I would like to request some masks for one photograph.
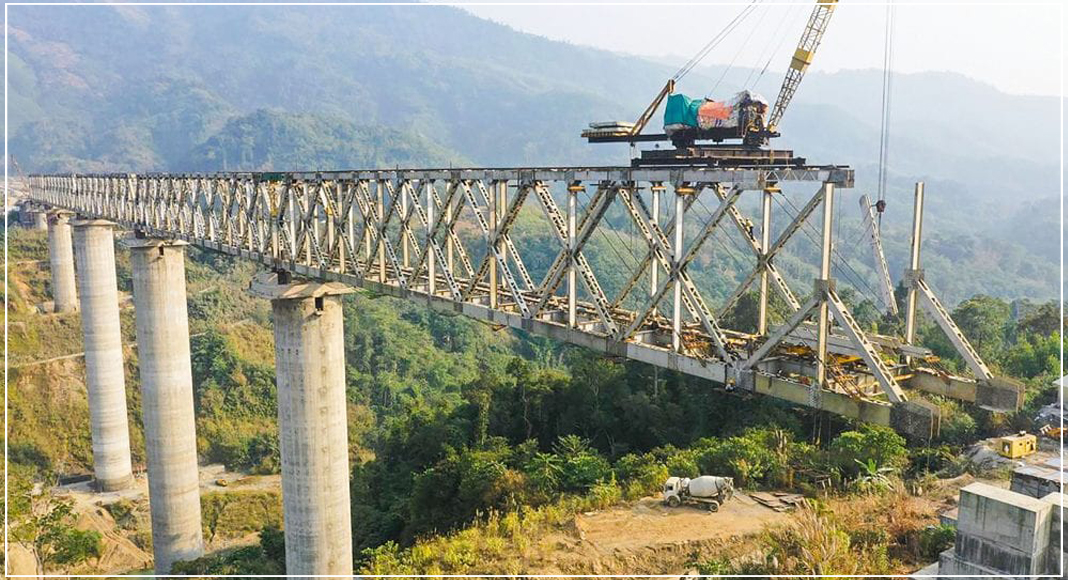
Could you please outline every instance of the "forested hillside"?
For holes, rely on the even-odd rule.
[[[913,492],[918,488],[955,490],[963,478],[996,476],[968,462],[962,452],[978,438],[1035,428],[1036,410],[1057,397],[1050,384],[1060,371],[1058,160],[1054,155],[1056,98],[1011,96],[949,72],[899,76],[884,241],[892,275],[899,280],[908,254],[912,182],[923,178],[928,191],[923,259],[927,277],[991,367],[1028,385],[1025,409],[1000,415],[930,395],[944,415],[939,439],[907,442],[891,431],[843,421],[764,398],[727,393],[685,376],[430,310],[419,304],[360,292],[343,300],[355,565],[362,573],[569,573],[686,571],[798,575],[811,573],[811,554],[826,554],[825,574],[905,574],[934,557],[947,541],[931,501]],[[583,144],[577,133],[591,120],[635,118],[675,67],[526,35],[447,6],[398,7],[109,6],[9,7],[10,148],[24,170],[29,171],[218,171],[486,165],[623,164],[626,151]],[[9,233],[9,453],[15,542],[37,533],[32,485],[91,471],[91,449],[78,314],[51,314],[45,234],[21,229]],[[277,477],[280,467],[270,308],[245,292],[255,265],[190,247],[186,263],[199,459],[250,477]],[[583,542],[575,514],[611,508],[657,492],[667,475],[731,475],[742,490],[788,490],[825,499],[803,524],[813,537],[773,530],[744,540],[749,552],[778,554],[774,560],[737,562],[736,539],[680,546],[671,554],[581,552],[569,563],[549,557]],[[872,193],[878,148],[878,71],[811,74],[784,123],[782,144],[817,163],[850,164],[857,169],[857,187],[838,196],[835,271],[841,292],[863,327],[901,334],[902,320],[882,315],[857,206],[859,193]],[[241,545],[208,542],[212,553],[179,569],[187,574],[277,574],[285,571],[276,488],[230,505],[221,493],[203,495],[206,538],[245,538]],[[621,207],[613,207],[584,250],[609,295],[615,296],[647,247]],[[690,273],[715,308],[734,287],[754,259],[734,232],[722,227],[696,259]],[[117,253],[134,462],[144,461],[128,260],[121,247]],[[545,272],[560,246],[532,201],[519,216],[512,237],[536,279]],[[805,228],[775,260],[795,292],[811,292],[819,232]],[[117,535],[145,549],[150,541],[143,502],[111,508]],[[50,563],[56,570],[93,574],[92,534],[73,534],[74,522],[61,518],[66,530],[49,541],[76,543],[82,560]],[[921,315],[918,340],[937,354],[945,371],[963,372],[963,363],[935,325]],[[814,191],[795,184],[775,199],[775,229],[779,232]],[[723,320],[731,329],[753,330],[755,299],[750,293]],[[713,67],[696,70],[680,89],[703,96],[723,70]],[[703,198],[691,210],[692,229],[707,221],[715,202]],[[732,92],[747,71],[732,71],[721,86]],[[773,95],[779,76],[767,75],[758,89]],[[746,198],[738,206],[755,216],[757,200]],[[773,302],[773,322],[785,313]]]

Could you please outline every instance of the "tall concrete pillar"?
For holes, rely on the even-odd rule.
[[[168,574],[174,561],[195,559],[203,554],[203,546],[189,338],[183,258],[185,242],[153,239],[130,240],[133,292],[139,355],[143,414],[148,471],[155,573]]]
[[[49,252],[54,306],[54,313],[71,312],[78,310],[78,300],[75,282],[75,270],[70,219],[75,213],[65,210],[58,209],[50,211],[47,215],[48,225]]]
[[[126,488],[132,481],[132,476],[119,311],[113,235],[113,223],[103,220],[82,220],[72,222],[76,271],[80,297],[87,386],[92,433],[94,470],[98,489],[102,491],[112,491]]]
[[[286,571],[289,576],[305,577],[311,575],[351,575],[352,558],[344,352],[341,295],[351,291],[341,284],[312,282],[290,283],[287,277],[272,274],[257,277],[251,288],[253,294],[271,300],[274,328],[285,533]]]

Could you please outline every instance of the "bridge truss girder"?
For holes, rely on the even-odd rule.
[[[836,186],[852,187],[852,169],[833,167],[797,169],[642,169],[616,168],[408,170],[313,173],[132,174],[30,176],[33,199],[157,236],[185,240],[198,246],[258,261],[269,268],[323,280],[334,280],[382,294],[423,301],[434,309],[454,312],[704,378],[734,390],[749,391],[927,437],[938,429],[937,409],[910,402],[897,377],[908,374],[907,366],[886,363],[923,353],[906,340],[871,335],[858,328],[830,281],[830,213],[826,208]],[[714,309],[688,270],[707,240],[731,222],[753,253],[757,264],[727,301]],[[607,295],[597,267],[583,252],[596,231],[609,227],[606,216],[615,207],[635,226],[645,257],[614,299]],[[821,204],[824,209],[823,273],[804,308],[774,264],[774,258]],[[818,183],[818,190],[773,243],[765,230],[758,239],[736,203],[746,191],[764,192],[763,230],[771,222],[769,197],[781,181]],[[720,319],[755,280],[761,280],[761,308],[767,311],[767,278],[794,312],[795,324],[754,335],[723,328]],[[540,282],[529,267],[517,239],[517,224],[539,213],[523,210],[533,197],[559,247]],[[694,202],[703,194],[717,204],[703,225],[685,220]],[[646,276],[650,285],[639,310],[623,308]],[[666,228],[658,207],[662,193],[673,197],[675,212]],[[949,396],[976,396],[966,387],[941,389]],[[802,322],[817,310],[824,325]],[[580,212],[578,196],[591,190],[590,199]],[[932,381],[919,380],[915,385],[933,391]]]

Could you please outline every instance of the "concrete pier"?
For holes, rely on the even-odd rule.
[[[105,220],[72,221],[78,287],[80,296],[86,375],[92,433],[93,460],[97,487],[102,491],[113,491],[128,487],[132,480],[129,434],[114,249],[113,223]]]
[[[184,270],[184,242],[152,239],[135,239],[128,242],[130,248],[142,395],[142,403],[149,484],[155,574],[168,574],[174,561],[195,559],[203,554],[190,351]]]
[[[47,218],[45,211],[38,207],[34,207],[34,208],[27,210],[30,229],[35,230],[44,231],[48,229]]]
[[[250,290],[253,294],[271,300],[274,329],[285,530],[286,572],[291,577],[304,577],[312,575],[352,575],[352,558],[344,352],[341,295],[352,291],[339,283],[292,282],[273,274],[257,277]]]
[[[66,210],[51,210],[47,215],[47,222],[54,311],[58,313],[72,312],[78,310],[78,300],[75,279],[75,268],[72,243],[72,236],[70,220],[74,213]]]

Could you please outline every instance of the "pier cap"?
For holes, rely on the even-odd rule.
[[[122,243],[131,250],[138,249],[145,249],[159,247],[177,247],[189,245],[188,242],[178,239],[141,238],[134,236],[127,236],[122,239]]]
[[[339,282],[324,282],[302,279],[297,279],[287,282],[280,282],[278,273],[274,272],[260,273],[250,281],[248,292],[254,296],[271,300],[284,299],[296,299],[315,298],[330,295],[340,295],[352,293],[356,290]]]
[[[71,225],[75,227],[109,226],[113,227],[118,225],[117,223],[109,220],[88,218],[90,219],[77,219],[71,221]]]

